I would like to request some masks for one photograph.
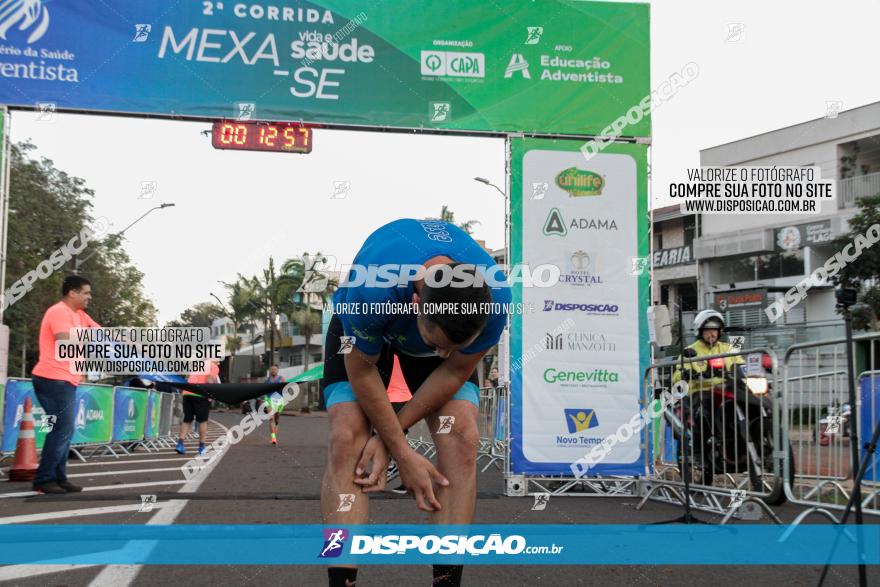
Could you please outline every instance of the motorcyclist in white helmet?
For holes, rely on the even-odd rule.
[[[679,366],[676,366],[672,383],[676,383],[683,378],[689,381],[689,393],[710,390],[714,385],[723,384],[726,371],[732,371],[733,365],[744,363],[742,356],[732,356],[706,361],[697,361],[684,364],[684,377]],[[723,316],[715,310],[707,309],[698,313],[693,322],[693,330],[697,340],[686,348],[696,351],[696,357],[718,355],[735,352],[734,346],[720,340],[720,335],[725,326]]]

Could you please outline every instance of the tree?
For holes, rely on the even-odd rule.
[[[224,310],[216,304],[211,302],[201,302],[183,311],[177,319],[170,321],[165,325],[168,327],[211,327],[214,320],[224,315]]]
[[[453,224],[455,223],[454,212],[450,210],[447,205],[443,205],[441,209],[440,220]],[[458,227],[465,231],[469,235],[473,233],[474,226],[482,223],[476,220],[469,220],[458,224]]]
[[[36,160],[29,156],[36,145],[25,142],[12,145],[10,160],[10,200],[6,289],[68,243],[86,227],[94,225],[91,199],[95,193],[86,186],[85,180],[60,170],[47,157]],[[151,326],[156,324],[156,308],[143,292],[143,273],[135,268],[122,247],[122,239],[111,236],[89,242],[80,259],[89,257],[78,271],[93,282],[94,297],[88,311],[103,326]],[[75,259],[71,258],[45,279],[38,279],[29,292],[9,307],[4,314],[4,322],[11,328],[9,374],[26,373],[37,360],[39,327],[44,311],[60,299],[61,285],[65,276],[74,270]],[[22,347],[25,351],[25,364],[21,358]]]
[[[297,326],[305,339],[303,356],[304,372],[309,369],[310,357],[310,340],[313,333],[321,331],[321,323],[322,309],[315,309],[315,305],[323,306],[338,286],[338,279],[328,274],[324,266],[328,259],[319,252],[313,255],[306,253],[301,257],[287,260],[282,266],[281,274],[278,279],[281,296],[286,296],[285,303],[281,306],[292,323]]]
[[[866,306],[854,309],[853,316],[854,320],[853,327],[858,330],[875,329],[880,312],[880,286],[876,283],[880,274],[880,244],[875,244],[869,248],[865,247],[859,256],[851,261],[839,272],[840,282],[846,286],[863,290],[862,301]],[[858,200],[859,212],[850,219],[850,233],[840,237],[834,242],[838,251],[859,238],[863,238],[870,228],[880,224],[880,193],[868,197],[864,197]]]

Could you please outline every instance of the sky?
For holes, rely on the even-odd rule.
[[[160,325],[176,317],[186,308],[225,293],[220,282],[260,272],[271,256],[278,262],[316,250],[348,263],[371,230],[395,218],[437,216],[445,203],[459,221],[478,220],[474,235],[493,249],[504,246],[504,199],[495,189],[472,180],[479,175],[504,188],[505,170],[502,139],[317,130],[311,155],[217,151],[200,132],[211,127],[205,123],[57,114],[51,122],[39,122],[33,112],[15,112],[10,136],[16,141],[30,139],[58,168],[83,178],[95,192],[93,214],[106,217],[116,232],[159,203],[172,202],[175,207],[154,211],[125,233],[127,251],[144,276],[145,291],[158,307]],[[652,197],[655,206],[668,204],[666,185],[683,177],[687,168],[699,166],[699,150],[824,116],[828,101],[839,101],[845,110],[880,100],[880,84],[876,76],[876,24],[880,19],[880,2],[838,0],[833,5],[790,1],[725,3],[665,0],[651,3],[651,84],[653,88],[691,61],[699,65],[699,76],[653,112]],[[338,182],[349,182],[345,198],[333,197]],[[156,186],[153,194],[143,195],[143,183]],[[731,25],[741,33],[731,37]]]

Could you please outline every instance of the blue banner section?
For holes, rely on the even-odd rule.
[[[861,457],[864,458],[865,452],[865,445],[871,438],[875,427],[880,426],[880,374],[875,374],[871,376],[863,375],[859,382],[861,398],[861,420],[859,424],[859,438],[862,442]],[[863,480],[868,481],[880,482],[880,454],[875,453],[869,461]]]
[[[880,524],[857,529],[851,526],[805,525],[794,527],[755,525],[744,526],[546,525],[482,525],[464,526],[386,525],[331,527],[316,525],[187,525],[161,526],[109,525],[0,525],[0,564],[51,564],[61,562],[77,564],[254,564],[263,565],[334,564],[411,564],[622,565],[753,565],[880,564]]]
[[[46,432],[42,423],[44,412],[37,400],[30,380],[17,380],[9,379],[6,384],[3,420],[2,446],[0,446],[0,451],[5,453],[15,451],[20,425],[24,412],[24,406],[27,399],[31,398],[35,425],[36,447],[41,448]]]

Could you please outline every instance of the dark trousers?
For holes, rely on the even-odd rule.
[[[47,434],[41,454],[39,467],[32,482],[36,485],[57,481],[63,481],[67,479],[66,467],[75,424],[75,386],[69,382],[32,376],[33,385],[37,399],[47,415],[56,416],[52,430]]]

